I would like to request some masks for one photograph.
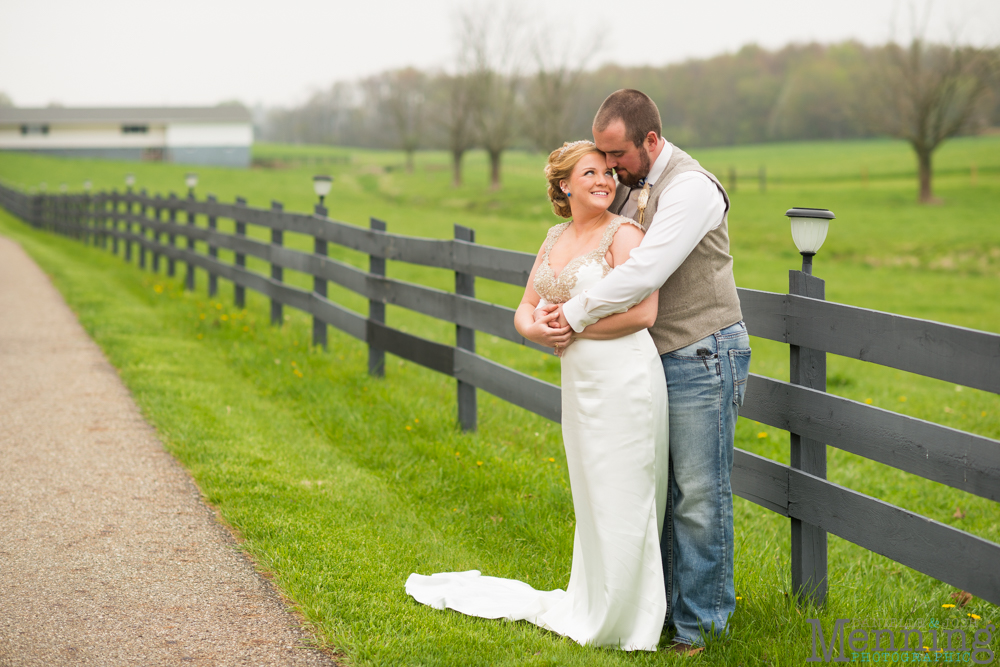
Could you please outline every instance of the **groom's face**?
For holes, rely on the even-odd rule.
[[[651,162],[648,149],[646,145],[637,146],[628,138],[623,120],[616,120],[608,125],[604,131],[593,130],[596,147],[606,154],[607,166],[615,171],[620,183],[629,187],[636,187],[641,179],[646,177],[650,170]]]

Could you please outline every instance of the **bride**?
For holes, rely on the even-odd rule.
[[[647,329],[657,315],[657,292],[625,312],[602,319],[579,334],[552,324],[557,315],[551,305],[561,303],[594,285],[625,260],[644,234],[633,220],[611,214],[607,210],[615,195],[615,182],[602,154],[591,141],[576,141],[550,153],[547,166],[548,194],[557,215],[572,220],[552,227],[540,249],[515,317],[515,327],[526,339],[554,348],[561,357],[562,427],[576,520],[571,574],[566,590],[538,591],[523,582],[480,575],[478,571],[409,576],[405,591],[421,603],[480,617],[529,621],[585,645],[616,646],[626,650],[656,650],[663,627],[666,605],[660,546],[666,495],[667,454],[666,387],[661,361]]]

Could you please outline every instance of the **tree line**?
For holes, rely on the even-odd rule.
[[[684,148],[778,141],[815,140],[894,136],[908,140],[915,149],[921,173],[922,199],[930,200],[931,153],[948,137],[1000,126],[1000,50],[928,43],[917,37],[908,44],[866,45],[852,41],[835,44],[794,44],[774,51],[751,45],[732,53],[657,67],[607,65],[584,70],[582,59],[537,40],[528,44],[520,35],[515,20],[488,23],[460,17],[462,41],[452,71],[425,71],[409,68],[383,72],[358,81],[338,82],[315,94],[299,107],[269,109],[258,129],[260,139],[271,141],[399,149],[405,151],[410,169],[416,150],[447,149],[453,156],[453,181],[461,184],[463,154],[474,147],[489,153],[492,186],[500,187],[502,152],[514,148],[548,152],[568,140],[590,137],[593,115],[606,96],[619,88],[636,88],[648,93],[661,109],[664,137]]]

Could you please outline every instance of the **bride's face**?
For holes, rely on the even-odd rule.
[[[615,183],[612,170],[608,167],[605,159],[601,154],[592,152],[582,157],[575,166],[568,179],[561,182],[563,189],[568,191],[571,195],[570,199],[571,209],[578,209],[582,207],[605,210],[610,206],[615,194]]]

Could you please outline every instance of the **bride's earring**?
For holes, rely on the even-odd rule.
[[[571,197],[572,196],[570,192],[567,190],[563,190],[563,192],[567,197]]]

